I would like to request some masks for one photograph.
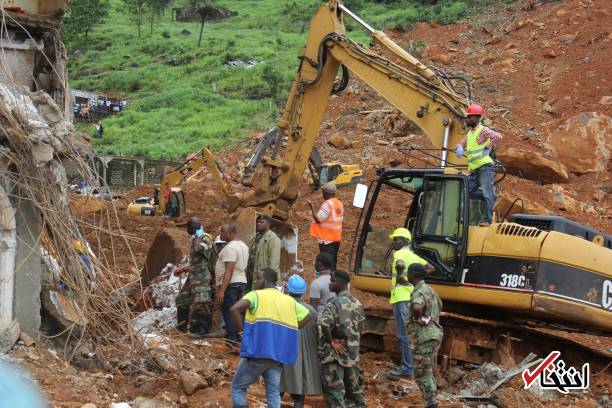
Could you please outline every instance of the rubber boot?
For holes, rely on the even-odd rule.
[[[305,399],[304,395],[295,394],[291,394],[292,400],[293,398],[294,406],[296,408],[304,408],[304,403]]]
[[[186,332],[188,331],[189,319],[189,307],[183,306],[177,306],[177,322],[176,329],[181,332]]]

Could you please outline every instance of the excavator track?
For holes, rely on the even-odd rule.
[[[507,321],[487,319],[451,312],[441,312],[441,323],[444,328],[444,337],[439,354],[445,360],[454,364],[458,362],[477,364],[492,362],[505,366],[512,366],[519,362],[531,352],[543,357],[556,350],[561,352],[565,360],[573,364],[581,364],[588,362],[597,366],[609,364],[612,360],[612,336],[604,334],[594,334],[547,326],[529,321]],[[393,360],[399,361],[400,352],[395,320],[389,309],[366,309],[366,323],[362,339],[364,349],[387,352]]]

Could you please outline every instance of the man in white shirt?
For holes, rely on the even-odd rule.
[[[325,252],[320,252],[315,259],[315,273],[316,279],[311,283],[309,304],[314,307],[317,313],[317,317],[321,315],[329,299],[335,297],[335,293],[330,291],[329,286],[334,259],[332,254]]]
[[[249,250],[246,244],[237,239],[237,231],[235,224],[226,224],[221,227],[220,239],[228,242],[219,254],[215,266],[216,287],[215,294],[216,301],[221,304],[221,309],[227,332],[227,338],[232,341],[239,342],[240,338],[237,328],[231,319],[231,315],[230,311],[231,307],[243,297],[247,290],[247,284],[246,271],[249,254]]]

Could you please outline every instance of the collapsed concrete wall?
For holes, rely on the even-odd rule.
[[[136,186],[144,184],[159,184],[164,174],[164,168],[167,166],[175,167],[178,163],[162,160],[157,160],[133,157],[115,156],[97,156],[93,158],[94,170],[98,175],[112,190],[118,192],[131,189]]]

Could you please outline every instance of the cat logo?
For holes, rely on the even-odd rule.
[[[606,280],[603,282],[602,295],[602,307],[607,310],[612,310],[612,280]]]

